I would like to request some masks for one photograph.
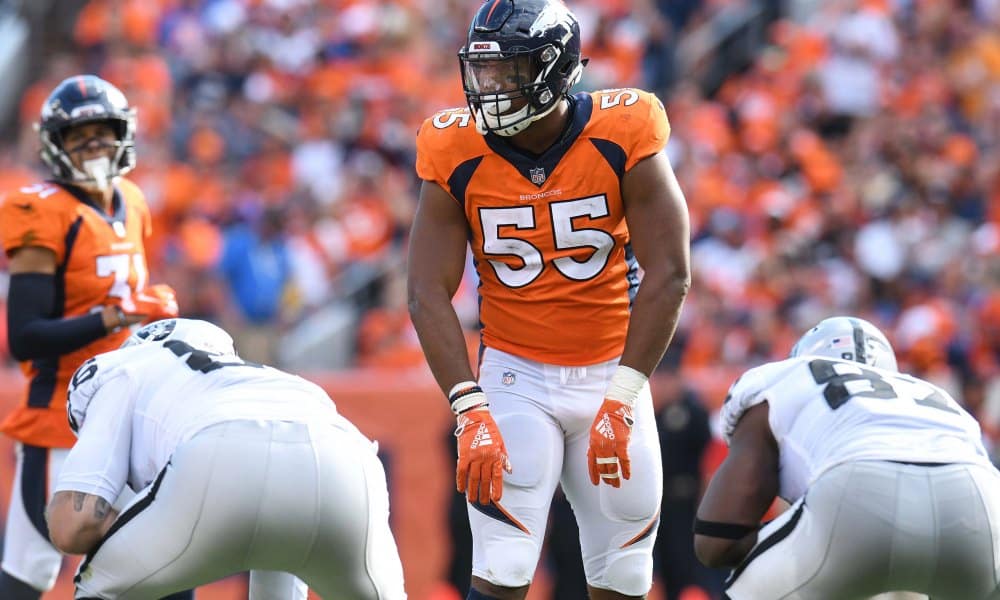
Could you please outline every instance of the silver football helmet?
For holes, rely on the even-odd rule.
[[[854,361],[878,368],[893,371],[899,371],[894,350],[885,335],[871,323],[861,318],[846,316],[838,316],[825,319],[805,333],[792,348],[790,356],[821,356]]]
[[[192,319],[175,318],[158,320],[144,326],[136,331],[122,344],[121,348],[127,348],[144,344],[174,340],[182,341],[196,349],[219,355],[236,355],[233,340],[229,334],[219,327],[207,321]]]

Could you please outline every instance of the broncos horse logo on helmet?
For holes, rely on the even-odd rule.
[[[476,13],[468,33],[467,43],[459,52],[464,92],[480,133],[492,133],[503,136],[512,136],[525,130],[529,125],[550,113],[580,78],[587,60],[581,60],[581,36],[577,20],[561,0],[487,0]]]
[[[93,175],[77,167],[74,163],[63,143],[63,135],[70,128],[89,123],[109,123],[116,133],[115,152],[108,169],[108,177],[112,178],[124,175],[133,169],[136,163],[135,149],[136,119],[135,109],[130,107],[124,95],[117,87],[94,75],[77,75],[63,80],[50,94],[43,104],[40,121],[36,126],[41,142],[41,157],[51,170],[55,181],[86,187],[100,186]]]

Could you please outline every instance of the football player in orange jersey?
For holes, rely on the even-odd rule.
[[[583,68],[578,21],[560,0],[486,0],[476,14],[459,55],[468,108],[446,110],[425,121],[417,137],[417,172],[423,182],[409,249],[409,306],[428,364],[456,414],[458,446],[457,488],[467,496],[473,538],[472,599],[524,599],[536,566],[554,488],[561,483],[576,516],[591,599],[645,598],[652,581],[652,552],[662,489],[661,461],[648,378],[669,344],[689,285],[689,221],[685,202],[664,149],[670,130],[663,106],[652,94],[632,88],[569,95]],[[482,350],[476,379],[451,300],[461,278],[467,246],[471,248],[480,280]]]
[[[93,355],[117,348],[129,336],[128,326],[178,314],[173,291],[165,285],[149,286],[143,239],[150,235],[150,216],[141,190],[122,176],[135,167],[135,113],[120,90],[98,77],[82,74],[62,81],[45,101],[38,126],[42,158],[53,174],[48,181],[6,193],[0,206],[0,239],[9,258],[8,339],[11,355],[20,360],[28,382],[21,404],[0,423],[0,431],[18,441],[17,467],[6,524],[0,588],[0,598],[7,600],[35,600],[54,585],[63,558],[50,542],[44,514],[50,488],[74,439],[65,410],[69,379],[80,364]]]

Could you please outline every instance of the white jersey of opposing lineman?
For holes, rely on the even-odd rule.
[[[120,419],[132,432],[114,432],[114,423],[101,423],[102,428],[112,428],[110,438],[129,440],[131,449],[119,455],[109,454],[105,462],[129,460],[127,482],[134,491],[143,488],[155,478],[178,446],[206,427],[231,420],[267,420],[314,424],[333,424],[349,429],[355,428],[336,411],[334,403],[320,387],[301,378],[270,367],[247,363],[232,354],[211,354],[178,340],[165,340],[121,349],[97,356],[80,367],[70,384],[67,409],[71,425],[75,431],[82,426],[90,410],[104,421]],[[88,475],[91,492],[113,502],[119,491],[117,477],[108,477],[113,472],[121,473],[125,467],[106,464],[103,476]],[[60,485],[71,485],[71,481],[61,481]]]
[[[734,383],[722,409],[723,436],[728,445],[743,412],[762,402],[768,402],[770,428],[779,446],[780,464],[780,496],[791,503],[797,500],[817,477],[838,464],[856,460],[890,460],[912,462],[967,463],[989,464],[978,422],[942,389],[913,377],[848,361],[819,357],[803,356],[763,365],[748,371]]]

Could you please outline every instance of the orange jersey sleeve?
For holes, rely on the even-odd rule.
[[[54,203],[48,199],[62,190],[50,184],[39,184],[21,188],[4,195],[0,210],[0,234],[5,252],[9,255],[19,248],[32,246],[45,248],[55,252],[57,263],[63,262],[65,237],[68,228],[67,215],[60,211],[47,210]]]
[[[56,308],[59,318],[85,315],[105,304],[116,303],[127,307],[133,293],[149,281],[143,241],[150,230],[149,212],[139,188],[123,178],[117,184],[113,214],[106,214],[79,193],[52,183],[45,183],[25,188],[11,195],[0,208],[0,221],[5,251],[10,252],[22,246],[40,246],[52,249],[57,255],[56,286],[61,292],[61,302]],[[25,443],[46,447],[69,447],[76,441],[67,424],[65,406],[68,381],[79,365],[92,356],[117,348],[129,335],[128,329],[105,336],[71,353],[24,362],[22,368],[29,380],[19,406],[0,423],[0,431]],[[18,214],[18,219],[6,220],[9,213],[28,212],[24,204],[31,204],[32,220]]]
[[[670,128],[664,106],[656,96],[650,93],[633,89],[621,89],[597,93],[595,101],[610,103],[613,109],[619,98],[622,105],[619,117],[622,121],[620,131],[624,143],[628,145],[625,170],[629,171],[638,162],[663,150],[669,138]],[[636,119],[642,124],[639,128],[635,124]]]
[[[467,110],[442,111],[424,123],[417,140],[417,173],[422,179],[438,183],[463,206],[470,229],[470,243],[480,281],[482,337],[484,345],[550,364],[587,365],[614,358],[623,351],[631,303],[639,284],[639,266],[632,253],[621,192],[621,177],[639,161],[662,150],[670,133],[663,105],[651,94],[638,90],[624,89],[574,95],[567,133],[541,156],[528,156],[496,135],[479,135]]]
[[[417,137],[417,149],[416,170],[419,178],[436,183],[454,196],[452,184],[457,182],[456,172],[462,164],[468,160],[485,155],[489,150],[482,138],[476,131],[475,123],[468,108],[454,108],[441,111],[424,121]],[[466,135],[455,135],[459,131]]]

